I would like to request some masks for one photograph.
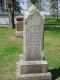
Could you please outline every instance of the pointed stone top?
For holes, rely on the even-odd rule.
[[[32,5],[29,9],[29,13],[33,12],[33,11],[37,10],[37,8],[33,3]]]
[[[28,18],[29,15],[34,14],[34,12],[35,12],[39,11],[35,5],[33,3],[32,5],[29,9],[28,12],[25,12],[24,17],[25,19]]]
[[[37,7],[33,4],[32,5],[29,9],[28,12],[25,12],[24,17],[25,19],[28,18],[29,15],[36,13],[40,14],[43,19],[44,19],[44,12],[40,12]]]
[[[31,12],[35,10],[36,9],[37,9],[35,5],[31,4],[33,5],[29,8],[29,12]]]

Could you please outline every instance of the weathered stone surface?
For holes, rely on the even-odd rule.
[[[23,31],[16,31],[16,37],[18,38],[22,38],[23,40]]]
[[[40,12],[36,9],[35,5],[34,7],[33,5],[29,11],[28,18],[26,15],[25,20],[24,33],[25,31],[24,37],[25,43],[24,50],[25,56],[25,60],[30,60],[28,61],[32,60],[30,61],[37,60],[42,60],[43,58],[42,54],[43,40],[43,27],[44,29],[43,22],[43,18],[40,14]],[[32,10],[32,8],[33,8],[33,9]]]
[[[34,5],[33,4],[28,13],[28,15],[27,13],[24,19],[24,32],[23,30],[24,36],[24,56],[21,58],[20,59],[18,63],[17,64],[17,72],[16,70],[17,75],[16,76],[17,80],[51,80],[51,73],[48,73],[47,70],[48,70],[47,61],[43,60],[43,31],[44,29],[43,18],[40,13]]]
[[[17,80],[51,80],[51,73],[37,73],[33,74],[21,74],[19,79]]]
[[[20,74],[20,65],[19,60],[16,64],[16,80],[19,80]]]
[[[24,74],[35,73],[41,73],[49,71],[48,70],[48,68],[47,61],[20,61],[20,74]]]

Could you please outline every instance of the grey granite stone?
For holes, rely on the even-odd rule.
[[[32,6],[29,10],[29,11],[24,17],[24,32],[23,30],[24,36],[23,35],[24,39],[23,37],[24,41],[24,50],[23,48],[24,52],[22,59],[21,57],[20,60],[17,62],[16,75],[17,80],[52,80],[52,76],[51,73],[48,72],[48,64],[46,60],[43,60],[43,37],[44,25],[43,18],[39,11],[40,10],[36,10],[38,9],[33,5]]]
[[[22,38],[23,40],[23,31],[16,31],[16,37],[18,38]]]
[[[36,73],[34,74],[22,74],[20,75],[20,79],[18,80],[51,80],[52,75],[50,74],[52,73]]]
[[[41,73],[49,71],[48,70],[48,66],[47,61],[20,61],[20,74],[24,74],[35,73]]]
[[[29,11],[28,15],[24,16],[25,17],[24,22],[24,52],[25,56],[24,54],[25,60],[31,61],[36,60],[42,60],[43,58],[43,53],[42,55],[43,49],[42,51],[43,43],[43,31],[44,27],[43,22],[43,18],[40,14],[39,10],[37,10],[37,9],[33,4],[32,6],[29,10]]]

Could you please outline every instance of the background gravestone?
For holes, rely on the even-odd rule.
[[[23,16],[17,16],[16,19],[17,23],[16,26],[16,30],[19,31],[23,31]]]
[[[46,60],[43,60],[43,35],[44,27],[43,18],[38,9],[37,9],[33,4],[29,10],[28,14],[24,16],[24,53],[23,58],[20,59],[18,63],[17,61],[17,77],[16,75],[17,79],[18,80],[51,80],[51,73],[46,71],[48,71],[48,66],[46,65],[48,65]]]
[[[23,38],[22,31],[23,33],[23,16],[17,16],[16,19],[16,37],[21,38]]]

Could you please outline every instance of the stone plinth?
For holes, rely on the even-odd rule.
[[[22,62],[20,59],[19,63],[20,67],[20,74],[24,74],[37,73],[41,73],[49,71],[48,70],[48,65],[47,61],[43,60],[45,61],[26,61],[22,60]]]
[[[19,80],[51,80],[51,73],[35,73],[33,74],[21,74]]]
[[[16,76],[17,80],[51,80],[52,78],[50,77],[52,77],[51,73],[48,72],[48,65],[47,61],[43,59],[43,41],[44,37],[43,39],[44,35],[43,37],[44,33],[43,34],[44,30],[44,21],[42,15],[41,15],[39,10],[37,10],[37,9],[33,4],[32,6],[29,10],[28,14],[24,16],[24,33],[23,31],[24,35],[24,51],[23,58],[20,59],[17,63],[17,70],[16,68],[17,72],[16,70],[17,75]]]

